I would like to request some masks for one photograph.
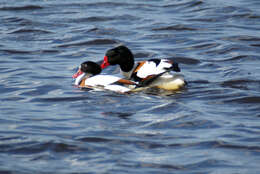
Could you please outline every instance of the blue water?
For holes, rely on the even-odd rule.
[[[218,174],[258,174],[260,170],[260,24],[260,0],[205,1],[197,0],[116,1],[108,0],[29,0],[25,1],[9,0],[1,0],[0,5],[0,135],[0,173],[12,174],[17,173],[26,174],[45,173],[65,174],[80,173],[143,173]],[[82,90],[75,88],[71,77],[80,63],[87,60],[100,61],[107,50],[123,43],[132,50],[137,61],[153,58],[168,58],[177,61],[188,84],[187,88],[177,93],[157,93],[153,91],[127,95],[104,91]],[[118,67],[109,67],[109,73],[118,73]]]

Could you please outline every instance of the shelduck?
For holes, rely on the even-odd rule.
[[[167,90],[177,90],[183,87],[187,84],[184,79],[183,75],[177,74],[172,74],[171,71],[180,72],[180,69],[177,63],[167,59],[152,59],[135,63],[133,54],[128,47],[122,45],[108,50],[106,53],[102,62],[101,67],[103,69],[110,65],[119,65],[120,67],[121,73],[126,79],[135,81],[145,86],[156,87]]]
[[[130,91],[134,88],[136,87],[137,83],[134,82],[130,80],[123,79],[119,77],[111,75],[104,75],[100,74],[101,72],[101,66],[96,63],[91,61],[87,61],[82,63],[79,67],[77,72],[72,76],[75,80],[74,84],[79,87],[82,88],[102,89],[122,93],[126,93]]]

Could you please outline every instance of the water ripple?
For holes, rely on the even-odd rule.
[[[184,6],[186,8],[198,6],[202,5],[204,2],[200,0],[195,0],[197,1],[190,1],[178,3],[164,5],[163,7],[169,7],[167,8],[175,7]]]
[[[45,151],[51,151],[56,153],[69,152],[74,152],[85,151],[88,149],[80,147],[73,145],[63,143],[47,142],[43,143],[37,142],[28,142],[26,143],[17,144],[16,146],[12,145],[0,145],[1,149],[1,153],[2,152],[13,154],[28,154],[29,151],[31,155],[32,154],[36,154],[41,153]],[[12,148],[15,147],[17,148]]]
[[[222,84],[220,84],[224,87],[227,87],[239,89],[248,90],[250,89],[250,86],[260,86],[260,82],[255,80],[245,79],[233,79],[231,80],[230,80],[222,82]]]
[[[114,40],[108,39],[94,39],[96,40],[85,41],[77,43],[65,44],[60,45],[57,47],[65,48],[78,46],[79,48],[79,46],[94,45],[106,45],[115,44],[119,42]]]
[[[230,41],[236,42],[243,41],[252,42],[256,41],[260,41],[260,37],[253,36],[247,35],[238,35],[236,36],[223,37],[219,39]]]
[[[43,7],[36,5],[27,5],[25,6],[11,6],[1,7],[0,10],[1,12],[1,10],[6,11],[23,11],[30,10],[28,11],[35,10],[43,9]]]
[[[162,31],[167,30],[165,31],[169,30],[184,31],[195,31],[198,29],[190,27],[184,25],[178,24],[180,25],[169,26],[157,28],[153,28],[152,30],[155,31]]]
[[[181,173],[259,173],[259,123],[260,113],[259,48],[260,44],[258,0],[220,1],[185,0],[181,1],[132,1],[122,2],[83,0],[28,1],[2,0],[0,4],[0,93],[0,173],[55,173],[59,174],[78,173]],[[101,63],[106,51],[121,43],[132,49],[136,62],[155,58],[166,58],[178,63],[188,85],[185,89],[177,92],[168,92],[154,88],[138,93],[126,95],[103,91],[79,89],[74,86],[71,77],[81,62],[89,60]],[[101,73],[119,75],[119,66],[110,66]]]
[[[28,33],[31,34],[33,33],[34,34],[48,34],[52,33],[52,32],[44,30],[36,29],[20,29],[13,31],[8,34],[21,34],[19,33],[24,34]]]
[[[232,103],[247,104],[256,104],[260,103],[260,96],[252,96],[250,97],[241,97],[233,99],[227,100],[224,102],[228,103]]]

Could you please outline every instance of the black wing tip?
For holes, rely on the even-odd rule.
[[[181,72],[181,68],[180,70],[178,63],[173,63],[172,70],[177,72]]]
[[[178,63],[172,63],[172,66],[168,68],[163,68],[167,71],[170,71],[181,72],[181,70],[178,65]]]

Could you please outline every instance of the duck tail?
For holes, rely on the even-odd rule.
[[[167,68],[165,68],[165,70],[170,71],[180,72],[181,71],[178,64],[179,63],[173,62],[171,67]]]

